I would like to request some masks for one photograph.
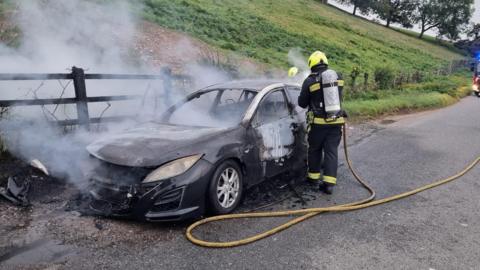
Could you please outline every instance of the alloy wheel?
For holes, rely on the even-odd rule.
[[[227,167],[220,175],[217,184],[217,199],[219,204],[224,208],[229,208],[236,203],[239,196],[240,182],[240,178],[238,173],[235,169],[231,167]]]

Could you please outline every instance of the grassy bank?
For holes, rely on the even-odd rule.
[[[451,60],[463,57],[455,51],[382,26],[351,15],[313,0],[292,1],[286,0],[260,0],[256,1],[240,0],[227,0],[219,2],[212,0],[145,0],[145,18],[166,27],[188,33],[214,46],[250,57],[273,66],[284,68],[288,66],[287,52],[292,48],[298,47],[304,50],[305,55],[319,48],[328,54],[333,68],[347,74],[357,65],[362,71],[371,72],[378,66],[388,66],[398,70],[418,70],[427,71],[442,65]]]
[[[445,40],[442,40],[430,35],[426,34],[422,37],[422,41],[423,40],[434,45],[439,45],[444,47],[451,51],[456,52],[460,54],[465,54],[466,52],[461,50],[458,48],[454,46],[454,44]],[[392,27],[393,31],[394,30],[413,37],[419,39],[419,33],[414,31],[400,28]]]
[[[364,95],[364,98],[358,98],[345,101],[344,106],[351,117],[355,120],[372,118],[387,114],[391,114],[407,112],[444,107],[452,104],[471,93],[470,78],[467,74],[462,73],[445,77],[438,77],[422,83],[405,85],[400,89],[380,90],[370,91]]]
[[[346,75],[350,73],[354,67],[359,67],[362,74],[365,72],[372,73],[376,68],[386,66],[398,71],[430,71],[446,65],[450,61],[464,57],[449,44],[441,44],[433,39],[421,40],[407,32],[397,31],[352,15],[333,7],[321,4],[315,0],[292,1],[288,0],[226,0],[222,1],[212,0],[141,0],[137,7],[133,0],[134,9],[143,8],[142,14],[144,18],[165,27],[186,33],[202,40],[223,52],[230,52],[254,59],[271,67],[286,69],[289,65],[287,55],[292,48],[300,48],[305,56],[318,49],[326,52],[329,57],[332,67]],[[15,26],[4,25],[4,29],[0,29],[0,40],[11,46],[18,46],[20,32]],[[12,7],[13,0],[0,1],[0,20]]]

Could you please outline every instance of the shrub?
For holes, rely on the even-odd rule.
[[[395,73],[394,70],[389,67],[384,66],[386,67],[377,67],[374,72],[374,79],[379,89],[388,89],[392,87],[394,82],[395,77]]]

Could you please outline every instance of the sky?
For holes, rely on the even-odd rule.
[[[475,0],[475,11],[474,15],[472,19],[475,23],[480,23],[480,0]]]
[[[472,18],[472,21],[476,23],[480,23],[480,0],[474,0],[474,6],[475,10],[474,14]],[[329,3],[348,11],[351,12],[353,11],[353,7],[349,7],[343,6],[339,4],[334,0],[328,0]],[[436,34],[435,32],[429,31],[426,33],[435,36]],[[421,30],[417,27],[414,27],[414,29],[410,29],[418,32]],[[368,17],[371,18],[371,16]]]

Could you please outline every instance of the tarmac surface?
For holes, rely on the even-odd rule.
[[[151,224],[84,216],[75,211],[65,211],[66,199],[75,195],[72,187],[50,185],[46,196],[34,199],[32,208],[20,209],[0,200],[0,269],[309,269],[480,269],[480,165],[456,182],[399,201],[354,212],[325,214],[315,217],[267,239],[245,246],[227,249],[209,249],[195,246],[186,240],[184,233],[188,224]],[[377,190],[377,198],[394,195],[455,174],[480,155],[480,98],[469,97],[448,108],[409,115],[388,117],[380,121],[357,125],[349,129],[351,159],[356,169]],[[326,195],[313,191],[305,184],[296,187],[299,198],[279,180],[268,183],[249,192],[239,212],[254,208],[260,196],[263,203],[281,198],[286,200],[263,210],[276,210],[326,206],[358,200],[369,195],[354,181],[341,156],[339,171],[339,183],[333,195]],[[271,218],[230,221],[201,227],[195,234],[209,240],[234,240],[268,229],[283,222],[289,218]]]

